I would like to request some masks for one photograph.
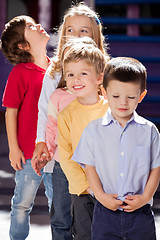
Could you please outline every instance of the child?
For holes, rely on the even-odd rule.
[[[47,107],[49,98],[51,94],[56,88],[59,81],[61,77],[61,70],[62,72],[61,61],[62,49],[65,43],[72,37],[80,37],[87,36],[93,38],[100,50],[108,56],[105,52],[104,45],[104,37],[102,34],[102,27],[97,15],[94,11],[84,4],[80,3],[71,7],[67,12],[64,17],[63,22],[59,30],[59,41],[56,55],[53,59],[53,63],[48,69],[44,78],[42,89],[39,101],[39,108],[36,147],[33,155],[32,162],[32,167],[36,170],[35,166],[39,163],[41,155],[45,154],[48,160],[50,160],[50,155],[47,148],[47,145],[45,145],[46,140],[46,136],[45,132],[46,130],[47,114]],[[64,182],[67,185],[63,185],[63,190],[68,196],[68,184],[65,176],[61,168],[57,162],[53,170],[53,164],[49,163],[45,168],[45,171],[50,172],[54,171],[53,178],[53,182],[54,194],[53,198],[54,210],[53,216],[51,220],[52,228],[52,233],[55,239],[60,239],[59,235],[61,234],[61,238],[66,235],[71,226],[66,223],[71,216],[66,215],[64,210],[60,215],[58,210],[62,205],[60,207],[60,202],[55,200],[61,198],[64,203],[61,202],[61,204],[65,204],[67,211],[67,213],[71,206],[66,204],[66,198],[61,197],[61,192],[62,188],[56,188],[56,184],[64,178],[63,184]],[[41,166],[45,164],[45,161]],[[58,220],[61,219],[61,221]]]
[[[11,209],[10,239],[26,239],[29,233],[29,215],[32,209],[37,190],[43,178],[39,176],[33,171],[31,164],[31,159],[35,145],[37,121],[38,117],[38,101],[42,85],[42,81],[46,70],[50,62],[49,58],[46,55],[46,46],[49,39],[49,35],[45,31],[40,24],[36,24],[34,20],[28,16],[19,16],[14,18],[5,25],[5,28],[2,34],[1,42],[2,52],[13,65],[17,65],[12,70],[8,78],[3,98],[3,106],[7,107],[6,112],[6,124],[9,147],[9,158],[11,162],[11,166],[16,170],[15,180],[16,184],[13,199],[12,197]],[[52,174],[46,174],[44,180],[46,188],[46,193],[50,206],[52,201]]]
[[[95,199],[91,196],[85,172],[80,166],[71,159],[73,153],[80,139],[82,132],[89,122],[99,117],[101,117],[105,114],[107,107],[107,103],[102,97],[98,95],[98,88],[103,79],[103,72],[106,62],[105,56],[102,54],[101,50],[92,43],[87,45],[83,43],[79,43],[74,45],[65,53],[62,66],[63,66],[63,76],[66,81],[68,90],[76,96],[76,99],[70,103],[67,107],[60,112],[58,116],[58,127],[59,131],[58,150],[60,157],[60,164],[69,182],[69,189],[72,198],[73,230],[75,235],[74,239],[91,239],[91,226],[92,216]]]
[[[49,161],[50,157],[46,146],[44,146],[45,140],[45,134],[47,118],[47,112],[48,102],[51,94],[56,88],[61,77],[61,66],[60,57],[63,46],[70,37],[82,37],[87,36],[93,38],[99,49],[107,56],[108,56],[107,52],[105,51],[106,45],[104,42],[104,37],[102,33],[102,26],[99,20],[98,16],[93,10],[83,3],[78,4],[74,5],[68,10],[64,16],[63,21],[59,29],[58,36],[59,34],[59,41],[57,49],[56,55],[53,59],[53,63],[48,69],[44,78],[41,94],[39,100],[38,106],[39,110],[38,117],[36,147],[33,155],[33,159],[38,156],[38,160],[41,158],[39,154],[41,150],[41,156],[44,152],[45,153]]]
[[[87,177],[90,186],[97,200],[95,207],[92,228],[92,236],[93,240],[113,240],[115,239],[152,240],[156,239],[154,218],[150,207],[153,201],[153,196],[157,188],[159,182],[160,168],[160,137],[157,129],[154,124],[139,116],[135,111],[138,104],[142,101],[146,94],[146,69],[140,62],[132,58],[118,57],[110,60],[107,65],[103,82],[103,85],[106,91],[106,96],[108,100],[109,108],[106,114],[103,118],[91,122],[83,132],[82,137],[72,158],[75,161],[85,165]]]

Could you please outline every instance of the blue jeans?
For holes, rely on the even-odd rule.
[[[53,210],[51,220],[52,236],[52,240],[72,240],[71,227],[72,222],[71,211],[71,199],[68,188],[68,181],[60,166],[60,165],[56,160],[55,165],[53,171]]]
[[[15,178],[16,187],[15,185],[14,195],[11,201],[11,213],[10,234],[10,239],[13,240],[22,240],[26,239],[29,233],[29,229],[30,221],[29,215],[32,209],[34,202],[35,197],[39,186],[42,180],[43,179],[45,187],[45,192],[48,199],[49,209],[51,209],[51,204],[53,195],[52,182],[52,173],[46,173],[48,174],[41,172],[43,176],[38,176],[34,171],[31,165],[31,160],[29,159],[30,160],[26,160],[26,164],[22,164],[23,168],[22,170],[16,171]]]
[[[97,202],[95,206],[92,225],[92,240],[156,240],[155,226],[153,213],[152,213],[150,205],[148,204],[132,212],[126,213],[128,212],[120,211],[121,210],[113,211],[106,208],[98,202]]]

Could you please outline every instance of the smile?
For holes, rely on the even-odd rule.
[[[74,91],[75,90],[79,90],[84,88],[84,86],[80,85],[78,86],[73,86]]]

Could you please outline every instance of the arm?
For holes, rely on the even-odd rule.
[[[11,162],[11,166],[16,170],[20,170],[22,169],[21,160],[24,164],[26,163],[25,158],[20,148],[19,147],[17,137],[17,122],[18,108],[7,108],[6,113],[6,125],[7,133],[9,148],[9,158]]]
[[[53,103],[52,105],[51,97],[48,104],[48,118],[46,128],[46,139],[47,147],[46,144],[44,142],[37,144],[35,149],[34,154],[36,153],[35,157],[32,158],[31,163],[32,161],[32,166],[35,172],[39,175],[41,175],[40,171],[48,162],[53,156],[57,145],[55,142],[55,140],[57,133],[57,112],[55,107]],[[45,150],[45,154],[44,152]]]
[[[47,119],[47,115],[48,103],[50,97],[52,93],[56,88],[60,79],[61,75],[59,74],[57,74],[55,78],[53,78],[50,76],[50,72],[52,65],[50,65],[46,72],[45,76],[44,77],[42,88],[38,104],[38,108],[39,112],[38,115],[37,132],[37,136],[36,143],[41,142],[45,142],[45,135]]]
[[[38,163],[41,159],[41,157],[45,157],[42,159],[49,161],[50,159],[50,154],[49,154],[47,146],[45,144],[46,138],[45,133],[46,131],[47,115],[48,102],[51,94],[56,88],[58,84],[59,80],[61,76],[60,74],[57,74],[55,78],[52,78],[50,75],[50,71],[52,67],[52,65],[50,65],[46,72],[45,76],[44,76],[42,88],[38,104],[38,108],[39,112],[38,113],[37,132],[36,145],[31,162],[32,162],[32,166],[36,171],[36,166],[37,166],[39,170],[38,171],[42,168],[43,164],[40,166],[37,165],[37,161]],[[39,176],[38,172],[37,173]]]
[[[89,165],[85,165],[86,167],[86,173],[89,184],[90,187],[94,194],[96,198],[102,205],[111,210],[116,211],[118,207],[119,207],[124,203],[120,200],[117,200],[118,194],[109,194],[105,193],[102,187],[102,185],[99,177],[96,171],[94,166]]]
[[[153,196],[158,186],[160,178],[160,167],[158,167],[151,170],[150,173],[147,183],[145,187],[144,192],[142,195],[132,195],[126,196],[125,203],[126,203],[129,205],[121,207],[127,212],[131,212],[143,206],[148,203]]]
[[[72,146],[72,142],[71,138],[70,133],[69,119],[61,114],[62,112],[58,115],[58,128],[59,132],[58,139],[58,148],[61,166],[69,182],[70,191],[73,195],[74,194],[80,195],[81,194],[87,190],[89,186],[88,183],[84,169],[77,163],[72,160],[71,158],[73,154]]]

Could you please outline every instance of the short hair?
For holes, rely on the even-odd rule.
[[[103,87],[106,89],[108,85],[111,80],[117,80],[123,82],[131,82],[140,83],[141,88],[141,92],[143,92],[146,88],[146,84],[147,74],[146,69],[142,63],[137,60],[133,58],[127,57],[115,57],[117,58],[113,58],[107,62],[106,67],[104,73],[103,83]]]
[[[93,39],[92,39],[88,37],[85,37],[81,38],[77,38],[75,39],[73,38],[69,40],[68,41],[64,47],[62,52],[64,54],[62,63],[63,69],[64,72],[65,65],[66,63],[73,62],[77,62],[81,60],[85,60],[87,64],[94,66],[95,68],[96,73],[99,74],[103,72],[106,64],[106,58],[104,54],[102,52],[97,46]],[[65,54],[65,50],[69,47],[68,51]]]
[[[24,33],[26,24],[29,20],[35,22],[31,17],[23,15],[22,15],[14,18],[5,25],[5,28],[2,33],[1,40],[1,48],[2,52],[7,59],[14,65],[18,64],[19,63],[33,62],[34,60],[32,55],[29,51],[24,49],[20,49],[18,46],[20,43],[25,49],[25,46],[30,46],[29,42],[25,39]]]

